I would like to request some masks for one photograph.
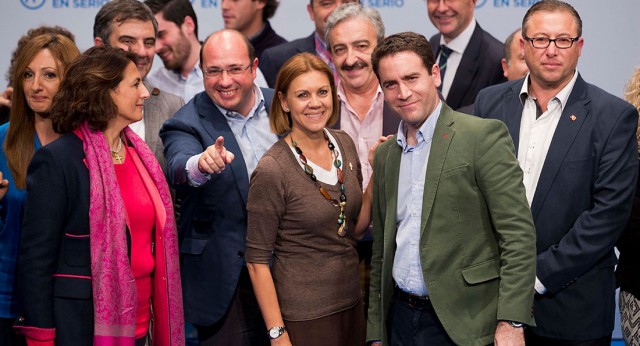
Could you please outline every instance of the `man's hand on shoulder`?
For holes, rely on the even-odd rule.
[[[496,346],[525,346],[524,332],[524,328],[520,327],[516,327],[512,326],[509,322],[505,321],[499,321],[495,334],[494,341]]]

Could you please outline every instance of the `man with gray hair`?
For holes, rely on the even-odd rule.
[[[372,168],[368,160],[369,149],[377,142],[380,136],[393,134],[398,130],[399,117],[386,105],[380,85],[371,65],[371,53],[384,37],[385,33],[384,25],[379,13],[374,9],[364,7],[358,3],[346,3],[336,8],[327,21],[325,28],[325,40],[340,79],[337,85],[337,91],[340,107],[338,120],[336,126],[349,134],[355,143],[362,166],[363,180],[363,189],[367,186],[372,174]],[[362,284],[365,306],[368,301],[370,263],[371,259],[371,232],[367,232],[358,245],[358,250],[363,267]]]

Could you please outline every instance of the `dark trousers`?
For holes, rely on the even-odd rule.
[[[20,336],[13,332],[12,327],[15,320],[14,318],[0,318],[0,345],[5,346],[22,346],[26,344],[24,338]]]
[[[196,326],[199,341],[201,346],[226,346],[230,345],[245,346],[266,346],[270,344],[266,327],[260,311],[246,267],[244,267],[241,272],[237,288],[228,310],[221,320],[210,326]]]
[[[529,330],[525,330],[525,342],[527,346],[610,346],[612,337],[610,334],[606,336],[598,339],[588,340],[572,340],[556,339],[544,337],[536,335]]]
[[[422,346],[426,345],[435,346],[455,346],[455,343],[451,340],[437,317],[432,305],[430,304],[424,307],[416,308],[401,300],[395,295],[391,303],[388,314],[387,327],[390,346]]]

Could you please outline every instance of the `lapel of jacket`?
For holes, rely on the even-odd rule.
[[[477,23],[468,45],[465,49],[455,75],[447,97],[447,102],[452,108],[456,109],[462,106],[461,102],[465,98],[466,94],[469,89],[469,83],[473,80],[479,69],[479,57],[482,51],[482,39],[483,31]]]
[[[402,149],[397,143],[397,136],[395,136],[388,141],[392,141],[385,160],[384,184],[385,188],[386,203],[384,233],[384,244],[394,244],[393,248],[395,248],[395,241],[397,229],[397,216],[398,186]]]
[[[421,225],[421,240],[424,236],[424,232],[426,227],[427,221],[430,217],[441,174],[448,152],[452,140],[455,134],[455,130],[452,126],[454,122],[453,119],[453,110],[447,104],[443,103],[441,111],[433,134],[424,185]]]
[[[586,118],[589,114],[589,107],[587,106],[590,102],[587,96],[587,86],[585,81],[579,75],[576,82],[564,108],[551,142],[540,176],[533,199],[531,208],[534,221],[537,216],[558,172],[579,132]]]
[[[147,83],[146,78],[143,83],[150,93],[150,97],[144,101],[144,113],[145,141],[151,150],[155,153],[159,138],[159,131],[162,124],[159,124],[159,120],[156,115],[159,107],[159,101],[157,96],[158,92],[155,91],[158,90]]]
[[[315,41],[315,32],[311,34],[311,35],[304,39],[304,40],[296,49],[298,53],[306,52],[310,52],[314,53],[316,52]]]
[[[522,117],[523,107],[520,97],[520,91],[525,79],[522,79],[520,82],[513,84],[509,90],[503,95],[501,113],[502,118],[501,119],[506,125],[512,138],[516,155],[518,152],[519,138],[520,126]]]
[[[215,105],[206,93],[202,93],[197,101],[199,103],[198,107],[200,120],[203,127],[211,137],[211,143],[213,144],[219,136],[224,136],[224,147],[233,153],[235,157],[229,166],[231,174],[232,174],[245,204],[248,196],[249,182],[245,161],[236,138],[226,120],[225,117]]]

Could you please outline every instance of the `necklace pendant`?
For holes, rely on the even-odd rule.
[[[120,152],[112,152],[112,159],[114,159],[117,163],[121,164],[123,159],[123,157],[118,153]]]
[[[340,226],[337,232],[338,236],[342,237],[346,236],[347,227],[347,223],[345,219],[344,221]]]

